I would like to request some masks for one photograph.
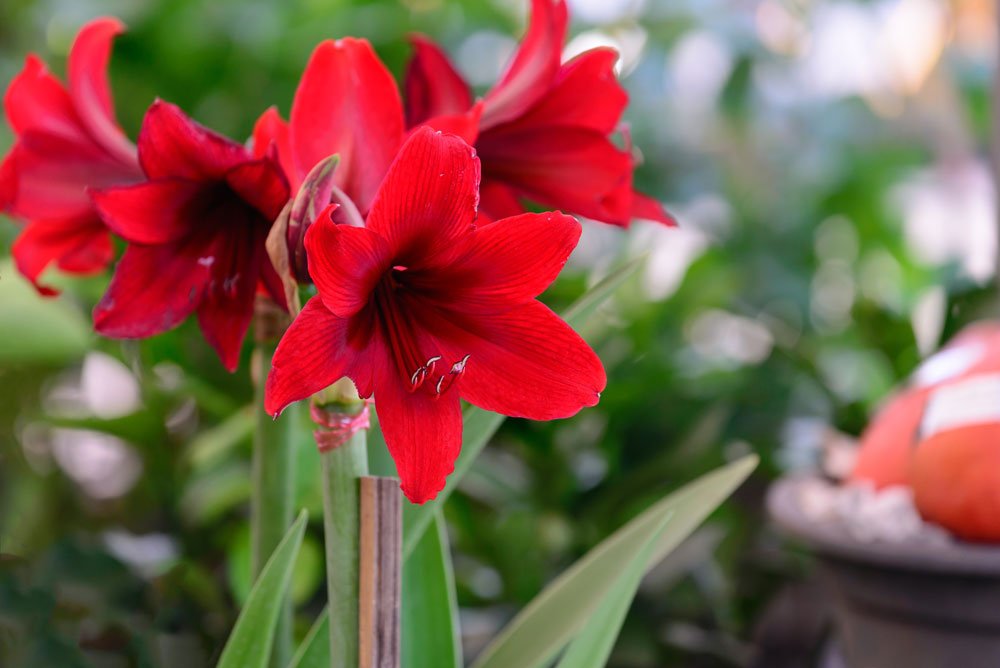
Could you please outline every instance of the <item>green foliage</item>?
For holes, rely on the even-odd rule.
[[[287,594],[306,527],[307,514],[302,512],[266,563],[243,608],[224,649],[217,668],[264,668],[268,665],[282,601]]]

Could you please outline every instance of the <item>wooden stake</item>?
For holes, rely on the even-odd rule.
[[[390,478],[365,476],[360,481],[359,643],[359,668],[400,668],[400,616],[402,549],[402,499],[398,481]]]

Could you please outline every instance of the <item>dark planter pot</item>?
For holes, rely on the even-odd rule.
[[[801,511],[799,490],[807,478],[782,479],[773,485],[768,496],[768,511],[784,532],[808,546],[818,557],[823,582],[833,603],[838,643],[848,668],[1000,668],[1000,548],[954,542],[947,545],[867,543],[857,541],[837,522],[817,522]]]

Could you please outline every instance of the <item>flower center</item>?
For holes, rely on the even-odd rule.
[[[412,392],[421,390],[435,397],[447,392],[464,372],[471,355],[466,355],[450,364],[444,363],[437,344],[429,333],[421,331],[418,321],[413,315],[414,300],[406,298],[411,291],[402,275],[406,268],[397,266],[385,275],[374,291],[374,301],[381,330],[396,368],[408,390]],[[433,350],[433,354],[427,355],[428,349]]]

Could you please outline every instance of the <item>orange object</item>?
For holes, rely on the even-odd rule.
[[[879,489],[891,486],[909,484],[910,460],[918,439],[918,430],[923,413],[928,391],[909,389],[901,392],[892,397],[875,416],[861,437],[857,460],[849,479],[855,482],[869,482]]]
[[[922,442],[915,451],[910,471],[916,505],[922,517],[947,529],[959,538],[972,541],[1000,542],[1000,421],[989,423],[971,425],[941,432]]]

